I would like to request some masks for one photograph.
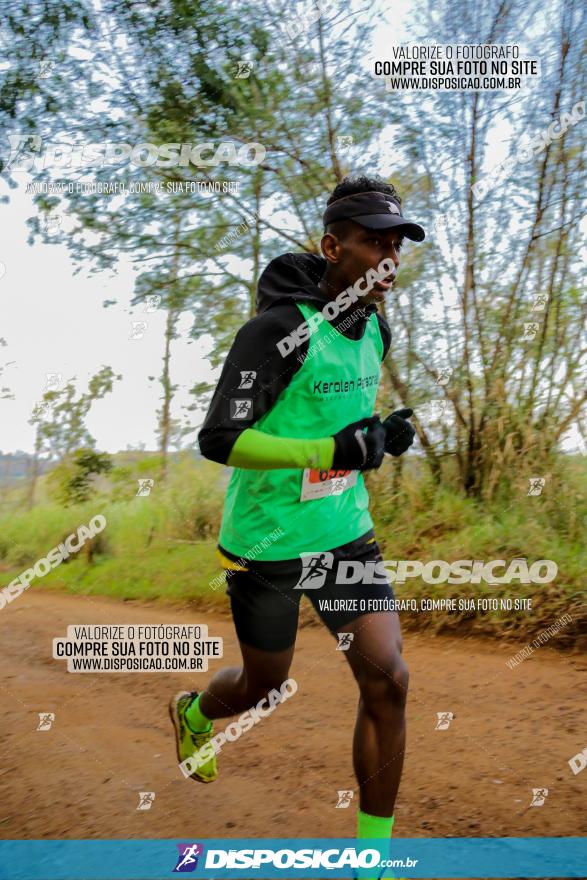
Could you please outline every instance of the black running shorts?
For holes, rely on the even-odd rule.
[[[394,595],[386,577],[373,570],[382,557],[372,529],[360,538],[327,552],[304,555],[296,559],[271,562],[243,560],[219,546],[220,552],[226,559],[238,564],[242,570],[227,569],[227,593],[230,597],[232,613],[238,637],[242,643],[265,651],[281,651],[293,645],[296,639],[300,598],[303,594],[307,595],[321,619],[333,634],[344,630],[345,625],[367,613],[393,610]]]

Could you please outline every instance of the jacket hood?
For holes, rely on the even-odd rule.
[[[326,301],[326,296],[318,289],[318,284],[326,268],[326,260],[313,254],[305,253],[300,254],[286,253],[271,261],[261,275],[258,284],[256,304],[257,313],[260,314],[275,305],[287,302],[314,302],[323,305]]]
[[[309,253],[294,254],[286,253],[276,258],[270,262],[259,278],[256,302],[257,314],[261,314],[274,306],[290,302],[313,302],[321,309],[328,300],[324,293],[319,289],[318,284],[326,269],[326,259]],[[363,307],[367,315],[377,311],[376,305],[371,303]]]

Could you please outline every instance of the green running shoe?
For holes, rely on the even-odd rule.
[[[175,729],[178,760],[181,763],[192,757],[207,743],[211,740],[214,734],[213,725],[208,732],[198,733],[193,732],[188,725],[185,713],[192,700],[198,696],[198,691],[191,692],[181,691],[172,698],[169,705],[169,713]],[[218,775],[216,756],[214,753],[204,764],[194,768],[189,778],[205,783],[214,782]]]

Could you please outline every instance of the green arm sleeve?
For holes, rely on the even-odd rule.
[[[232,467],[263,470],[285,468],[292,469],[317,468],[328,469],[332,467],[335,441],[333,437],[313,439],[292,438],[273,436],[249,427],[241,433],[235,443],[228,458],[227,464]]]

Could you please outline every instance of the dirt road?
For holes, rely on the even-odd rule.
[[[97,838],[326,837],[354,836],[355,808],[337,809],[337,790],[356,789],[351,762],[351,739],[357,695],[343,655],[322,628],[301,628],[292,673],[299,686],[297,694],[235,743],[227,743],[220,756],[220,778],[207,787],[183,778],[177,765],[167,707],[169,696],[182,687],[201,688],[220,665],[239,663],[230,619],[193,610],[30,591],[0,611],[1,659],[1,702],[5,747],[0,778],[0,833],[3,838]],[[587,746],[585,659],[559,655],[547,645],[512,671],[504,662],[523,645],[407,634],[404,652],[411,672],[408,724],[409,741],[403,782],[396,811],[396,834],[401,837],[586,835],[587,770],[574,776],[567,761]],[[189,623],[208,623],[211,635],[225,638],[224,660],[211,663],[209,673],[67,674],[64,662],[52,659],[52,638],[65,635],[67,624]],[[50,730],[37,732],[38,712],[56,713]],[[530,807],[533,787],[549,789],[543,807]],[[156,792],[150,810],[137,810],[140,791]],[[435,730],[437,712],[453,712],[448,730]]]

